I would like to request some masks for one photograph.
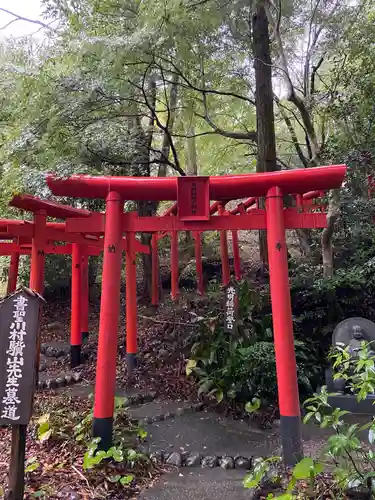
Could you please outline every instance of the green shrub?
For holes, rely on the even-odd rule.
[[[237,332],[233,335],[224,331],[223,323],[224,319],[222,314],[216,317],[210,318],[202,327],[198,341],[193,346],[191,356],[187,366],[187,373],[196,375],[198,381],[200,394],[204,393],[216,397],[217,401],[234,399],[239,402],[244,402],[256,396],[260,398],[263,403],[274,404],[277,400],[277,391],[276,370],[272,329],[272,318],[270,312],[265,312],[269,306],[267,293],[258,294],[250,288],[247,282],[241,282],[239,289],[239,320],[237,326]],[[295,341],[297,366],[301,394],[306,395],[311,393],[319,381],[322,369],[316,362],[316,349],[311,348],[309,342]]]
[[[268,493],[267,499],[280,498],[286,500],[329,498],[341,499],[352,498],[374,498],[375,490],[375,454],[372,448],[375,441],[375,425],[372,417],[363,425],[346,423],[344,417],[351,412],[331,407],[326,387],[322,387],[322,391],[305,401],[307,412],[304,422],[314,421],[322,428],[329,429],[333,432],[328,438],[318,460],[307,457],[297,463],[289,475],[278,466],[277,475],[278,484],[282,485],[281,476],[287,477],[288,481],[281,494],[279,488],[277,496]],[[331,355],[335,372],[334,377],[346,380],[348,390],[360,401],[365,399],[375,391],[375,358],[364,341],[358,357],[355,361],[349,354],[348,349],[339,349]],[[244,478],[244,487],[257,489],[259,498],[263,497],[262,488],[270,474],[275,479],[275,466],[282,461],[281,457],[264,458],[255,459],[253,470]],[[260,405],[255,401],[246,405],[249,412],[255,411]],[[368,443],[361,442],[364,431],[367,435]]]

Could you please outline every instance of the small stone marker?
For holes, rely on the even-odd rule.
[[[225,294],[224,315],[225,313],[224,322],[224,330],[229,333],[235,333],[237,328],[238,312],[238,289],[236,285],[230,282],[225,288]]]
[[[9,481],[9,492],[8,497],[14,500],[22,500],[24,492],[24,470],[26,435],[27,425],[31,416],[33,396],[36,384],[38,330],[41,305],[44,300],[41,296],[27,288],[23,288],[3,300],[0,304],[0,425],[12,425],[12,442]]]

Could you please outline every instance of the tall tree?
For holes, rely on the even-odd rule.
[[[257,172],[265,172],[274,171],[278,169],[276,157],[276,146],[273,101],[272,76],[272,68],[270,48],[268,19],[265,11],[264,1],[258,1],[256,5],[256,10],[252,17],[253,55],[254,59],[255,79],[255,92],[257,135],[258,158],[257,165]],[[265,230],[259,231],[260,255],[263,271],[268,263],[267,240],[267,234]]]

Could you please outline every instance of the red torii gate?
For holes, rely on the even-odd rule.
[[[152,295],[151,304],[158,307],[159,299],[159,272],[158,241],[167,236],[168,232],[163,232],[159,234],[153,232],[152,239]],[[321,211],[325,209],[325,205],[315,203],[316,198],[321,198],[325,195],[325,191],[312,191],[301,195],[296,195],[296,205],[299,211],[317,210]],[[171,294],[172,300],[177,300],[178,294],[178,260],[175,255],[178,255],[178,238],[172,234],[171,241]],[[204,292],[202,258],[202,253],[201,232],[194,231],[196,271],[197,293],[203,296]],[[230,274],[227,235],[225,229],[220,232],[220,249],[222,269],[222,282],[225,287],[228,284],[230,279]],[[237,281],[241,280],[241,263],[237,230],[232,230],[232,249],[234,265],[234,274]],[[229,211],[229,215],[243,214],[259,207],[259,200],[253,196],[239,203],[236,207]],[[225,208],[227,202],[219,202],[217,201],[210,205],[210,215],[214,215],[221,209],[221,215],[228,214]],[[177,203],[173,203],[162,215],[164,217],[177,214]]]
[[[347,171],[344,165],[335,166],[268,173],[204,178],[198,177],[139,178],[74,176],[67,179],[47,178],[47,183],[55,195],[63,196],[106,199],[106,213],[91,215],[85,218],[67,219],[66,228],[70,232],[91,231],[98,228],[105,233],[99,339],[94,412],[93,434],[101,438],[101,447],[108,448],[112,442],[113,413],[115,388],[121,259],[120,247],[123,231],[128,239],[128,264],[135,269],[133,244],[136,232],[231,230],[267,229],[273,322],[280,414],[280,425],[284,459],[287,464],[294,464],[303,454],[302,445],[300,413],[291,310],[285,230],[291,228],[326,227],[326,213],[302,212],[294,208],[283,208],[283,194],[294,194],[301,195],[311,189],[318,191],[339,188]],[[178,200],[178,215],[167,217],[140,217],[133,213],[123,213],[124,199],[149,201]],[[209,200],[225,201],[250,197],[266,197],[266,210],[255,209],[243,214],[210,216]],[[134,275],[130,274],[127,283],[127,298],[132,298],[131,303],[127,301],[127,322],[136,319],[136,299],[134,285]]]
[[[19,253],[31,253],[31,265],[30,284],[32,272],[40,277],[39,283],[35,284],[41,288],[37,291],[43,292],[44,284],[44,258],[46,253],[57,254],[72,254],[71,321],[71,367],[78,366],[81,362],[81,356],[82,338],[88,335],[88,313],[89,301],[88,278],[88,256],[93,255],[99,255],[103,250],[104,241],[99,230],[94,229],[88,234],[85,230],[75,234],[65,232],[65,223],[46,222],[47,216],[62,219],[68,217],[86,217],[91,216],[92,212],[49,201],[42,200],[31,195],[15,196],[11,202],[11,206],[34,213],[34,222],[15,220],[0,220],[0,230],[4,231],[0,236],[19,239],[19,243],[0,244],[0,252],[10,254],[11,260],[9,272],[8,289],[16,286],[17,281]],[[134,246],[135,252],[149,253],[150,249],[135,239]],[[71,242],[71,245],[58,246],[50,245],[51,241]],[[127,252],[127,241],[122,238],[121,249]],[[39,239],[36,245],[35,236],[39,234]],[[31,246],[25,246],[25,242],[31,242]],[[34,259],[36,254],[39,259]]]
[[[152,298],[151,302],[153,306],[157,306],[159,301],[159,275],[158,252],[158,241],[166,236],[168,232],[162,232],[161,234],[153,233],[152,238]],[[171,294],[172,300],[177,300],[179,292],[178,287],[178,232],[171,232]],[[196,275],[197,281],[197,290],[198,294],[203,295],[204,293],[201,232],[194,230],[193,235],[195,242]],[[220,231],[220,248],[222,267],[222,281],[224,286],[228,284],[230,279],[228,248],[226,230]],[[235,276],[237,280],[241,280],[241,272],[238,239],[237,231],[232,230],[232,241],[234,264]],[[231,210],[230,214],[244,213],[246,209],[257,202],[257,198],[251,197],[238,205],[235,209]],[[210,215],[214,215],[221,210],[221,216],[228,212],[223,211],[227,202],[219,202],[217,201],[210,205]],[[178,205],[175,203],[162,214],[163,217],[177,214]]]

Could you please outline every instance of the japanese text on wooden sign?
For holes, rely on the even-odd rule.
[[[209,220],[210,215],[209,210],[209,178],[200,176],[186,176],[178,178],[177,187],[177,193],[178,213],[180,220],[187,221],[194,221]]]
[[[4,300],[0,307],[0,424],[15,424],[19,425],[27,424],[31,415],[32,400],[35,382],[37,334],[39,314],[39,298],[20,292]]]
[[[237,289],[234,285],[230,284],[225,288],[225,320],[224,318],[225,323],[224,328],[225,326],[225,331],[230,332],[234,332],[236,328],[238,308],[238,300]]]

